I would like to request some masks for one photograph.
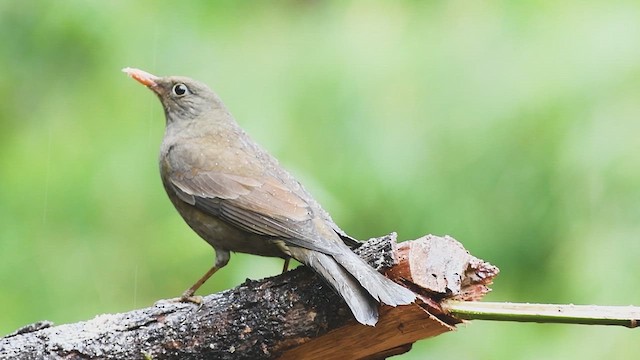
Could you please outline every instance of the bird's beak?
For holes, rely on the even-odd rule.
[[[139,69],[126,67],[122,69],[123,72],[140,83],[153,90],[158,86],[156,81],[160,79],[159,77]]]

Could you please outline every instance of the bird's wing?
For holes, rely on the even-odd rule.
[[[314,212],[306,201],[275,177],[265,176],[253,178],[213,171],[186,176],[172,176],[169,180],[174,190],[180,199],[247,232],[264,236],[278,238],[289,244],[329,254],[340,252],[338,245],[319,235],[314,222]]]

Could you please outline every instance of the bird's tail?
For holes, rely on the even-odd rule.
[[[393,306],[408,304],[415,300],[414,293],[385,277],[352,252],[348,250],[341,254],[329,255],[306,249],[289,247],[293,257],[310,267],[324,279],[347,303],[357,321],[363,324],[373,326],[378,322],[378,302]]]
[[[377,271],[353,252],[349,251],[334,256],[335,260],[355,278],[367,291],[373,297],[378,301],[391,306],[406,305],[415,301],[416,295],[410,290],[394,282]]]

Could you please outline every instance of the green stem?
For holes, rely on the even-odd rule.
[[[615,325],[633,328],[638,326],[640,322],[640,307],[632,306],[606,306],[584,305],[566,305],[544,304],[483,302],[468,302],[451,300],[443,303],[443,308],[451,314],[459,318],[467,320],[483,320],[552,323],[603,325]]]

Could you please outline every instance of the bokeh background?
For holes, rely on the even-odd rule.
[[[298,177],[346,231],[361,239],[396,231],[401,239],[412,239],[428,233],[454,235],[475,255],[498,265],[503,270],[486,300],[621,305],[640,304],[640,9],[638,1],[520,1],[516,2],[316,1],[247,2],[227,1],[1,1],[0,8],[0,335],[43,318],[61,324],[151,305],[155,300],[177,296],[211,265],[214,252],[185,225],[167,200],[158,177],[157,154],[165,123],[160,105],[152,94],[119,71],[129,65],[162,75],[187,75],[206,82],[218,92],[244,128]],[[638,333],[624,328],[502,323],[476,321],[453,333],[418,343],[399,359],[569,359],[634,359],[640,349]],[[277,275],[283,265],[279,260],[238,255],[202,289],[203,295],[236,286],[245,279]]]

